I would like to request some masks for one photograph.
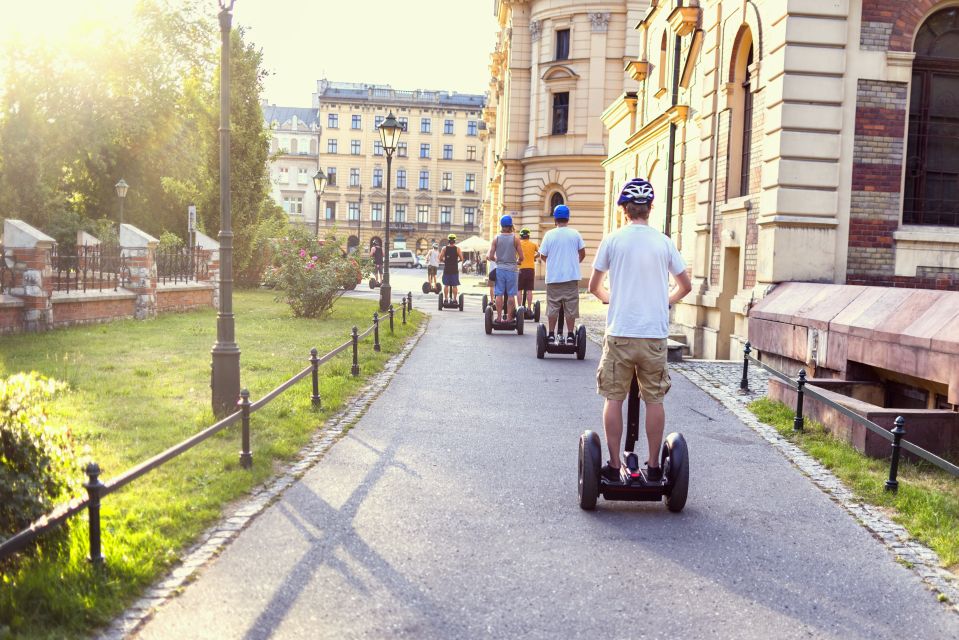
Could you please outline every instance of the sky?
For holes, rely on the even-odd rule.
[[[265,83],[264,99],[283,106],[309,107],[317,79],[324,77],[332,81],[389,84],[396,89],[427,89],[456,91],[464,93],[485,93],[489,79],[489,55],[495,43],[496,21],[493,15],[493,0],[301,0],[295,3],[282,0],[235,0],[234,24],[246,27],[248,39],[264,50],[264,66],[270,74]],[[14,36],[68,38],[71,31],[104,19],[118,24],[131,19],[135,0],[0,0],[0,42]],[[208,0],[212,8],[217,6],[216,0]]]

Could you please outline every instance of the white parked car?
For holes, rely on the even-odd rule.
[[[395,250],[390,252],[389,257],[389,263],[391,267],[396,266],[401,266],[411,268],[417,266],[417,258],[412,250]]]

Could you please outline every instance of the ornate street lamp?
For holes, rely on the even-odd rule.
[[[219,159],[220,195],[220,229],[218,237],[220,245],[219,304],[217,319],[217,341],[212,350],[212,409],[217,416],[223,416],[235,411],[240,389],[240,350],[235,340],[234,317],[232,306],[233,266],[233,237],[231,216],[230,179],[230,44],[233,0],[218,0],[220,9],[219,16],[221,35]]]
[[[313,177],[313,182],[316,195],[316,207],[314,231],[314,235],[317,239],[319,235],[319,223],[321,202],[321,198],[325,190],[328,178],[320,167],[317,172]]]
[[[122,177],[115,186],[116,193],[120,201],[120,215],[119,219],[121,226],[123,223],[124,215],[123,215],[125,199],[129,186]]]
[[[380,289],[380,308],[381,312],[387,311],[390,305],[391,291],[389,276],[390,230],[391,167],[392,156],[397,147],[403,129],[391,112],[379,127],[383,149],[386,155],[387,168],[386,195],[386,211],[385,238],[383,250],[384,254],[384,271],[383,282]]]

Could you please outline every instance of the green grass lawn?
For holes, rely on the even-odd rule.
[[[308,377],[251,417],[253,471],[238,467],[239,423],[103,500],[102,521],[106,571],[96,576],[85,559],[88,552],[85,513],[72,519],[69,557],[30,559],[16,574],[4,576],[0,585],[0,636],[35,638],[77,637],[108,621],[175,562],[183,548],[222,514],[223,507],[275,473],[280,463],[294,457],[316,429],[400,349],[423,317],[416,311],[405,327],[396,313],[396,337],[390,337],[387,320],[381,324],[381,354],[372,352],[372,335],[359,345],[361,376],[352,378],[350,349],[321,367],[320,390],[324,408],[318,412],[310,407],[311,384]],[[98,462],[106,480],[215,422],[210,407],[210,350],[215,341],[215,311],[164,315],[152,321],[124,321],[0,339],[0,375],[32,370],[67,383],[69,388],[50,405],[50,422],[69,426],[82,445],[84,458]],[[307,365],[311,346],[322,354],[348,339],[351,326],[368,327],[376,302],[341,298],[331,315],[315,320],[294,318],[285,304],[275,302],[272,291],[242,291],[235,294],[236,333],[241,352],[242,383],[255,400]]]
[[[899,485],[898,494],[885,491],[884,486],[889,474],[889,461],[866,457],[851,446],[831,436],[822,425],[806,418],[804,432],[793,432],[793,409],[781,403],[763,398],[750,403],[749,408],[762,421],[776,428],[780,434],[795,443],[829,469],[864,502],[881,507],[897,522],[902,525],[916,538],[937,552],[944,565],[955,573],[959,573],[959,480],[926,463],[918,464],[901,460],[898,475]]]

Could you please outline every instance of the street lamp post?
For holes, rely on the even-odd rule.
[[[390,230],[391,163],[393,153],[397,147],[403,129],[391,112],[379,127],[383,149],[386,155],[387,169],[386,194],[386,214],[384,251],[384,269],[383,282],[380,288],[380,312],[386,312],[390,306],[391,290],[389,276]]]
[[[124,216],[123,214],[125,197],[127,193],[129,186],[122,177],[115,186],[116,193],[120,201],[120,212],[119,221],[121,226],[124,222]]]
[[[313,182],[316,195],[316,207],[314,231],[315,238],[318,238],[319,234],[319,223],[321,204],[321,198],[325,190],[328,178],[320,167],[317,172],[313,177]]]
[[[240,390],[240,350],[235,340],[234,314],[232,308],[233,262],[233,237],[231,215],[230,182],[230,42],[233,0],[218,0],[220,9],[219,16],[221,39],[219,158],[220,196],[220,229],[218,237],[220,245],[219,304],[217,319],[217,340],[212,349],[212,409],[218,417],[234,412]]]

